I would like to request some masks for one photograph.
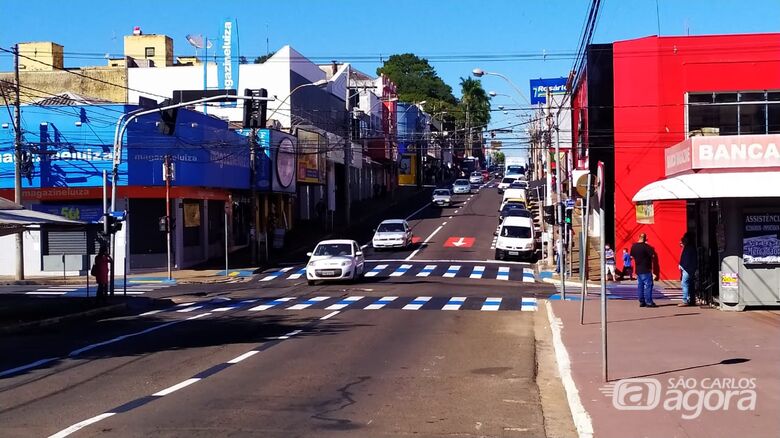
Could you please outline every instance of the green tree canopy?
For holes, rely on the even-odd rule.
[[[253,63],[256,64],[261,64],[268,60],[272,55],[273,57],[273,53],[267,53],[269,54],[261,55],[254,59]]]
[[[410,53],[391,55],[377,70],[377,74],[384,74],[396,84],[399,100],[409,102],[427,101],[426,108],[430,107],[434,102],[456,104],[457,100],[452,93],[452,88],[441,79],[427,60]]]
[[[460,111],[465,115],[468,111],[469,124],[473,127],[485,127],[489,122],[491,117],[490,108],[490,101],[488,96],[481,84],[481,81],[471,78],[461,78],[460,84],[462,93],[462,97],[459,103]]]

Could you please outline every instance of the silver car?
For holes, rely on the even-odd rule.
[[[435,205],[440,207],[449,206],[451,205],[451,193],[449,189],[437,189],[433,191],[432,203]]]
[[[454,182],[453,187],[453,194],[467,194],[471,193],[471,185],[468,180],[463,179],[459,179]]]

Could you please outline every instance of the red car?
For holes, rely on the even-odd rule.
[[[483,179],[483,182],[488,182],[490,179],[490,173],[486,170],[481,170],[482,175]]]

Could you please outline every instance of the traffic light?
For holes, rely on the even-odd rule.
[[[178,111],[178,108],[169,109],[160,111],[160,115],[161,119],[159,126],[159,132],[164,135],[173,135],[175,130]],[[162,107],[168,106],[173,104],[173,101],[170,99],[165,99],[161,104]]]
[[[167,218],[166,216],[161,216],[163,217],[160,217],[158,222],[159,226],[159,231],[164,233],[168,231],[168,227]]]
[[[267,100],[245,100],[244,103],[243,128],[265,128],[267,113]],[[247,89],[244,90],[244,96],[259,97],[267,98],[268,94],[266,89],[262,88],[257,90]]]
[[[547,205],[543,207],[544,219],[545,223],[548,224],[556,224],[555,219],[555,206],[553,205]]]
[[[115,212],[111,212],[100,220],[105,221],[107,220],[108,226],[108,234],[114,234],[121,230],[124,222],[126,218],[126,212],[122,211]]]
[[[572,207],[567,207],[565,210],[565,223],[569,225],[573,224],[572,223],[572,216],[574,208]]]

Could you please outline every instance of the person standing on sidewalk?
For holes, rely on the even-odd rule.
[[[621,277],[621,281],[627,275],[629,276],[629,280],[633,280],[633,271],[631,257],[627,249],[628,248],[623,248],[622,261],[623,259],[623,268]]]
[[[653,273],[652,271],[655,254],[654,248],[646,243],[647,237],[645,233],[640,233],[638,241],[632,245],[630,255],[634,260],[637,276],[637,283],[638,299],[641,307],[657,307],[653,300]]]
[[[695,299],[691,293],[691,288],[694,276],[697,270],[697,256],[696,251],[689,233],[686,233],[682,236],[680,244],[683,248],[680,257],[679,266],[681,273],[681,283],[683,298],[683,302],[677,306],[690,306],[695,304]]]
[[[99,302],[105,301],[108,294],[109,272],[109,266],[111,262],[111,258],[107,253],[107,248],[101,245],[97,255],[96,255],[94,264],[91,270],[91,274],[95,277],[97,285],[96,297]]]
[[[611,273],[613,283],[617,281],[616,276],[616,263],[614,250],[610,246],[609,244],[605,244],[605,251],[604,249],[606,272],[607,278],[608,280]]]

